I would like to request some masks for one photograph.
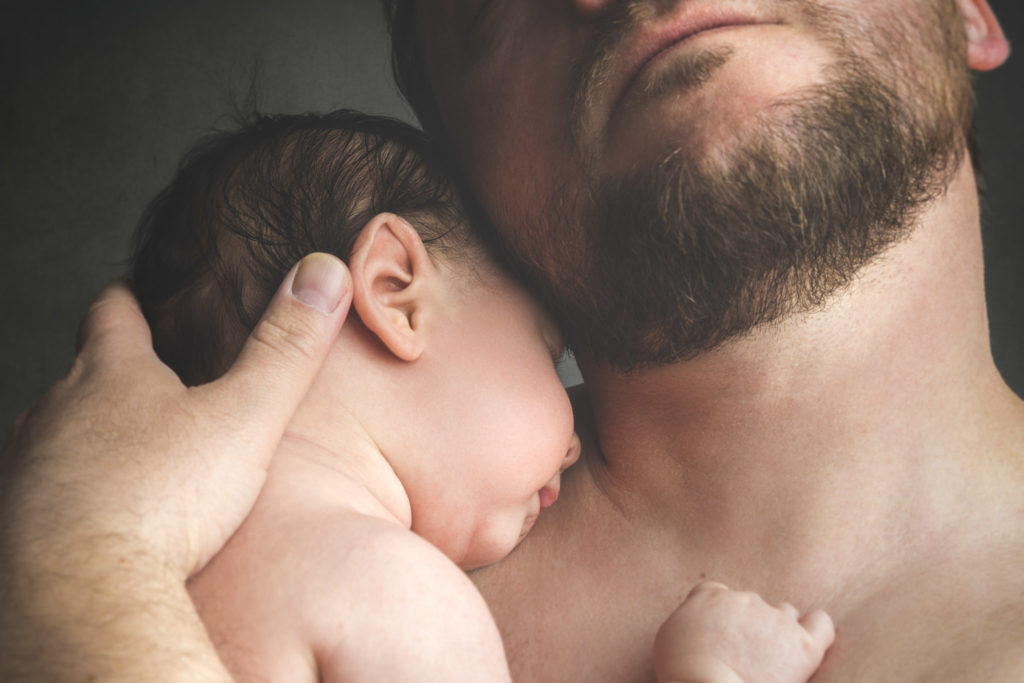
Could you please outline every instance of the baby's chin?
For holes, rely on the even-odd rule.
[[[535,506],[533,510],[525,518],[517,538],[509,542],[495,543],[486,549],[481,548],[471,556],[465,558],[461,561],[456,561],[459,567],[465,571],[469,571],[483,568],[499,562],[509,555],[526,537],[534,527],[541,511],[539,506]]]
[[[524,521],[522,529],[513,549],[523,541],[533,528],[539,516],[540,512],[539,510],[528,515]]]

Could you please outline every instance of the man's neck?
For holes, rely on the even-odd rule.
[[[687,521],[668,530],[683,536],[665,547],[708,554],[708,566],[748,567],[752,575],[735,577],[750,588],[768,587],[823,603],[849,587],[892,572],[894,563],[916,561],[960,538],[978,512],[965,492],[978,488],[998,497],[1004,455],[1024,445],[1024,409],[998,376],[989,349],[976,195],[971,170],[965,166],[946,192],[921,217],[912,235],[871,264],[823,310],[798,315],[687,362],[628,375],[582,362],[604,464],[591,468],[602,491],[628,514]]]

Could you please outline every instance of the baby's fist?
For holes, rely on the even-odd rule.
[[[795,607],[785,603],[777,607],[770,606],[757,593],[733,591],[718,583],[704,582],[694,587],[684,601],[660,628],[655,642],[654,659],[657,678],[660,683],[675,681],[690,683],[803,683],[816,671],[834,638],[832,618],[820,610],[801,616]]]

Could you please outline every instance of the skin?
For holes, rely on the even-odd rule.
[[[719,583],[703,582],[695,587],[684,602],[660,628],[654,644],[654,665],[658,681],[734,683],[754,680],[769,683],[808,679],[819,666],[825,651],[834,639],[833,625],[825,613],[818,611],[801,617],[794,606],[785,603],[774,608],[754,593],[734,591]]]
[[[500,636],[483,599],[456,564],[465,569],[500,561],[515,547],[558,493],[560,476],[580,455],[568,398],[553,369],[562,347],[555,323],[524,289],[487,258],[453,263],[431,258],[413,227],[395,215],[381,214],[368,224],[356,244],[351,262],[357,318],[346,325],[286,430],[254,508],[215,559],[188,582],[190,595],[230,671],[238,680],[507,680],[509,675]],[[751,595],[710,586],[694,591],[666,625],[659,647],[663,680],[718,682],[723,671],[773,670],[777,681],[805,681],[832,640],[831,620],[819,611],[798,622],[795,607],[773,608]],[[507,377],[492,369],[507,365],[513,370]]]
[[[503,681],[509,676],[500,637],[484,601],[462,570],[497,562],[513,550],[541,512],[557,498],[560,475],[580,454],[570,403],[554,368],[562,352],[561,337],[552,319],[527,292],[481,252],[467,252],[455,260],[431,256],[414,228],[398,216],[385,213],[370,220],[357,239],[350,262],[356,318],[345,326],[285,432],[255,507],[224,549],[189,584],[190,595],[230,671],[240,680],[428,680]],[[492,371],[480,382],[478,368],[513,368],[508,375]]]
[[[397,216],[382,213],[366,226],[353,250],[354,303],[361,323],[347,326],[338,340],[340,348],[313,387],[289,431],[334,453],[352,452],[352,443],[369,446],[377,459],[385,458],[393,480],[401,482],[405,497],[388,506],[404,524],[436,546],[462,568],[471,568],[493,563],[511,552],[541,510],[558,496],[559,476],[579,456],[571,406],[553,366],[562,353],[561,336],[551,317],[519,285],[483,255],[469,264],[446,263],[429,255],[414,228]],[[497,369],[480,381],[474,381],[484,367]],[[377,496],[388,500],[387,486]]]
[[[4,680],[223,680],[250,675],[363,678],[371,671],[390,677],[428,676],[446,680],[502,680],[508,676],[499,635],[480,595],[452,560],[467,568],[494,562],[510,552],[557,496],[560,473],[579,457],[569,401],[553,367],[563,348],[556,326],[525,290],[486,259],[461,268],[432,261],[412,226],[386,213],[367,225],[353,255],[354,288],[346,268],[334,256],[313,255],[288,277],[227,376],[201,388],[186,389],[152,351],[144,318],[125,287],[115,286],[98,299],[82,327],[83,350],[69,376],[32,412],[22,417],[4,451],[4,462],[21,469],[7,473],[3,512]],[[449,416],[467,391],[466,364],[517,362],[522,391],[508,392],[509,381],[473,386],[477,404],[460,412],[490,428],[469,429]],[[342,637],[333,605],[340,605],[370,639]],[[268,545],[294,548],[277,563],[264,561]],[[441,513],[455,515],[457,524],[419,526]],[[360,319],[340,329],[352,297]],[[535,439],[522,439],[516,417],[529,421]],[[257,624],[272,625],[271,637],[262,642]],[[431,422],[430,449],[424,448],[423,423]],[[183,580],[205,567],[190,585],[190,601]],[[255,645],[260,657],[237,656]],[[107,472],[102,482],[88,481],[98,470]],[[200,624],[192,599],[209,623]],[[466,648],[473,656],[451,657]]]
[[[1024,673],[1024,581],[1013,568],[1024,562],[1021,497],[1024,492],[1024,406],[1002,381],[991,360],[984,303],[977,199],[973,171],[966,162],[952,175],[945,192],[918,215],[912,234],[866,267],[822,309],[801,313],[688,361],[625,374],[594,359],[579,358],[589,394],[578,401],[583,463],[564,480],[561,501],[508,561],[474,575],[502,629],[515,679],[649,681],[649,645],[658,627],[694,583],[707,576],[757,591],[770,601],[791,600],[801,611],[824,606],[838,623],[839,639],[815,680],[1018,680]],[[597,20],[614,2],[492,2],[486,20],[496,36],[479,49],[459,50],[460,36],[476,3],[455,1],[426,3],[422,28],[427,64],[446,128],[483,203],[513,247],[543,252],[544,235],[531,232],[528,207],[548,207],[553,193],[579,191],[586,174],[566,135],[571,67]],[[612,95],[598,91],[590,112],[601,125],[587,129],[595,147],[597,173],[613,173],[624,164],[643,162],[661,137],[693,140],[711,153],[735,143],[732,132],[778,97],[818,81],[833,53],[810,29],[772,25],[719,32],[698,40],[732,47],[736,60],[713,76],[701,94],[639,102],[625,117],[608,117]],[[991,69],[1006,59],[1007,45],[985,2],[961,1],[969,65]],[[868,30],[880,23],[892,4],[837,1],[831,5],[858,16]],[[572,267],[552,260],[546,268]]]
[[[591,396],[579,403],[582,461],[564,477],[560,503],[545,514],[529,538],[504,563],[475,575],[500,623],[514,675],[526,680],[651,680],[650,648],[658,627],[704,574],[759,591],[769,602],[792,601],[800,611],[824,605],[837,619],[840,636],[816,680],[1020,680],[1022,672],[1021,496],[1024,411],[991,364],[984,311],[976,195],[971,170],[963,166],[942,196],[920,216],[913,236],[888,251],[823,310],[798,315],[696,359],[631,375],[581,359]],[[72,373],[19,425],[4,452],[25,465],[5,480],[1,541],[5,587],[0,663],[6,680],[226,680],[181,586],[186,576],[219,548],[255,499],[260,479],[235,495],[179,496],[201,484],[214,493],[252,468],[249,452],[262,469],[337,330],[343,310],[324,316],[294,303],[284,288],[234,378],[208,391],[190,391],[173,381],[151,353],[142,319],[122,288],[105,295],[86,321],[83,350]],[[505,87],[553,93],[565,66],[562,37],[586,36],[586,18],[604,10],[602,2],[542,3],[538,0],[509,7],[559,9],[541,25],[506,24],[524,41],[547,35],[544,70],[509,74]],[[963,1],[973,67],[992,68],[1005,58],[1006,46],[984,3]],[[537,188],[530,178],[575,182],[548,129],[541,127],[531,175],[508,173],[497,194]],[[448,108],[481,106],[470,134],[500,142],[486,115],[505,110],[481,91],[447,95]],[[154,497],[179,503],[173,515],[153,515],[142,533],[136,510]],[[212,519],[218,531],[182,539],[181,528],[207,528]],[[531,118],[535,110],[520,104],[509,111]],[[104,424],[102,435],[81,425]]]
[[[108,287],[91,307],[80,329],[80,351],[71,370],[40,402],[18,420],[2,454],[6,469],[0,507],[0,570],[4,576],[0,622],[3,646],[0,668],[3,680],[94,680],[231,681],[184,590],[184,580],[208,562],[249,512],[265,479],[266,468],[295,409],[310,386],[346,316],[352,292],[347,268],[333,256],[311,255],[287,277],[226,376],[202,388],[186,388],[153,352],[148,328],[136,301],[122,282]]]
[[[561,340],[553,321],[527,293],[488,259],[466,256],[457,264],[431,258],[414,228],[394,214],[381,214],[368,224],[357,241],[351,261],[354,306],[359,315],[342,329],[319,373],[286,429],[255,507],[221,553],[188,584],[191,597],[230,671],[238,680],[362,680],[366,678],[499,681],[509,677],[499,634],[481,596],[460,569],[494,563],[512,551],[540,513],[557,496],[560,474],[580,453],[568,398],[557,377],[552,360],[561,356]],[[513,362],[517,375],[470,386],[467,365],[497,366]],[[529,423],[533,439],[518,437]]]

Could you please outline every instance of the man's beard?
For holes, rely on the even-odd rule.
[[[820,307],[854,278],[862,267],[908,234],[922,208],[941,194],[962,159],[971,91],[964,66],[958,85],[948,82],[951,69],[938,64],[944,93],[927,102],[886,86],[896,80],[891,72],[884,77],[865,61],[849,56],[831,67],[826,84],[809,88],[790,101],[778,102],[757,125],[745,144],[730,153],[726,163],[691,156],[685,146],[671,150],[656,164],[627,176],[594,183],[582,214],[582,228],[584,253],[571,258],[582,265],[577,272],[555,272],[549,267],[529,269],[564,324],[567,342],[577,355],[628,370],[688,359],[792,313]]]

